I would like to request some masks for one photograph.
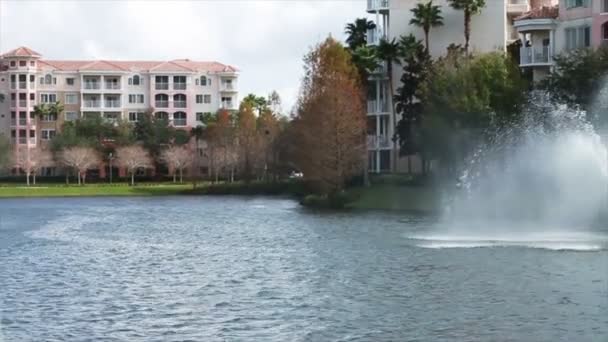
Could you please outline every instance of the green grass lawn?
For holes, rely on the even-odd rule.
[[[0,198],[27,197],[63,197],[86,196],[134,196],[177,195],[182,194],[185,190],[193,188],[191,184],[169,184],[137,185],[132,187],[126,184],[122,184],[104,185],[96,184],[80,186],[76,185],[39,184],[30,186],[10,184],[12,185],[0,185]]]
[[[348,206],[354,209],[370,209],[393,210],[432,213],[437,212],[440,207],[440,194],[436,189],[430,186],[403,186],[392,184],[380,184],[367,187],[356,188],[351,190],[352,194],[358,199]]]

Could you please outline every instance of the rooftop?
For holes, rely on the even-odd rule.
[[[529,11],[515,18],[515,21],[521,20],[542,19],[556,19],[559,15],[559,6],[543,6]]]

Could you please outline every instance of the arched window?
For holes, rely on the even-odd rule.
[[[53,82],[52,83],[53,79],[52,76],[49,74],[48,73],[45,77],[45,84],[52,84]]]
[[[207,84],[207,78],[205,76],[201,76],[200,79],[200,85],[202,86],[206,86]]]
[[[155,119],[157,120],[161,120],[168,121],[168,114],[169,113],[160,111],[155,113]]]
[[[162,108],[167,108],[168,106],[168,102],[169,98],[167,94],[156,94],[155,97],[155,107]]]
[[[173,115],[173,125],[176,126],[186,126],[187,122],[187,114],[184,112],[178,111],[180,112],[175,112]]]
[[[140,85],[140,76],[136,75],[134,76],[133,77],[133,85]]]
[[[186,108],[186,99],[187,99],[185,94],[175,94],[173,98],[173,104],[174,108]]]

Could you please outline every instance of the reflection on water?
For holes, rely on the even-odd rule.
[[[19,341],[398,341],[407,340],[436,341],[577,341],[600,340],[608,335],[608,288],[606,236],[599,232],[568,234],[474,234],[454,236],[438,228],[434,219],[381,212],[355,213],[322,213],[302,209],[292,200],[230,197],[201,198],[73,199],[2,200],[0,208],[0,341]]]

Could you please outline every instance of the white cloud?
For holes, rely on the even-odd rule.
[[[299,82],[302,74],[302,58],[309,48],[329,35],[344,40],[343,30],[345,23],[366,15],[364,1],[244,1],[54,1],[0,0],[0,52],[22,45],[28,46],[50,59],[123,59],[152,60],[180,58],[203,60],[214,60],[238,66],[242,71],[239,84],[241,96],[251,92],[264,96],[274,89],[280,92],[286,110],[295,103]]]

